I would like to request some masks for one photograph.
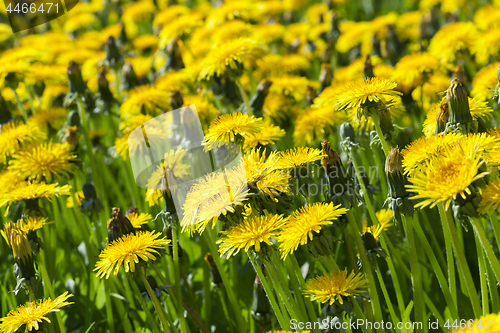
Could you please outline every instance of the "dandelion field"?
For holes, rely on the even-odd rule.
[[[497,209],[500,202],[500,2],[452,0],[358,1],[331,0],[310,2],[297,0],[227,1],[106,1],[92,0],[45,24],[12,34],[5,6],[0,9],[0,133],[0,333],[31,332],[127,332],[363,332],[500,332],[500,227]]]

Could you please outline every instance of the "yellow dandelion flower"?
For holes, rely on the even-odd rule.
[[[207,146],[211,146],[219,142],[237,142],[242,138],[250,134],[256,134],[264,129],[262,118],[256,118],[245,113],[237,112],[232,114],[224,114],[215,119],[210,126],[204,142],[203,145]]]
[[[351,274],[347,275],[347,270],[343,270],[345,271],[325,273],[323,275],[307,281],[304,287],[303,293],[306,297],[310,297],[312,301],[317,301],[321,303],[328,303],[331,305],[338,301],[342,305],[344,302],[344,297],[347,298],[350,296],[357,296],[366,292],[366,288],[367,282],[362,273],[357,273],[351,272]]]
[[[16,173],[19,178],[38,181],[42,179],[50,183],[53,177],[59,177],[63,176],[67,177],[75,171],[76,165],[74,162],[77,156],[70,153],[70,146],[67,144],[62,144],[47,142],[45,143],[33,144],[19,151],[12,155],[13,159],[9,161],[9,169]]]
[[[49,126],[54,129],[58,129],[61,128],[66,120],[68,113],[67,109],[59,107],[50,108],[44,109],[37,111],[30,116],[27,123],[33,123],[39,128],[45,130],[43,131],[48,131]]]
[[[402,95],[399,91],[392,90],[398,85],[394,82],[387,79],[374,77],[374,78],[363,79],[351,82],[345,85],[339,95],[337,96],[334,108],[338,111],[344,110],[352,108],[356,109],[365,107],[372,103],[378,103],[379,101],[386,104],[386,98],[393,96]]]
[[[320,160],[327,155],[322,154],[321,150],[315,148],[303,147],[299,147],[297,148],[289,149],[284,152],[280,152],[279,155],[278,167],[285,168],[298,168],[309,163]]]
[[[335,124],[339,125],[346,121],[346,117],[343,113],[337,112],[330,106],[324,106],[316,108],[314,107],[305,109],[297,118],[295,124],[295,130],[293,134],[295,144],[300,145],[313,144],[315,139],[318,140],[325,137],[329,133],[331,133]]]
[[[479,8],[478,8],[474,14],[474,18],[473,20],[478,29],[482,30],[486,30],[490,28],[498,25],[500,21],[500,8],[493,6],[495,5],[488,4]]]
[[[67,208],[71,208],[78,207],[82,204],[82,199],[83,201],[84,197],[83,191],[77,191],[79,192],[75,192],[74,197],[70,196],[67,198],[66,205]],[[75,207],[75,203],[76,201],[76,205]]]
[[[18,220],[18,223],[20,223],[21,228],[23,232],[27,233],[41,229],[43,226],[54,223],[55,222],[48,222],[48,218],[44,217],[28,217],[21,220]]]
[[[152,116],[143,114],[138,114],[133,116],[122,119],[120,123],[119,128],[123,133],[129,133],[131,132],[153,118]]]
[[[471,94],[473,98],[479,101],[485,101],[491,98],[493,94],[493,92],[487,88],[494,89],[498,82],[497,74],[497,70],[500,66],[500,62],[495,62],[483,68],[477,72],[472,82],[473,90],[472,88]]]
[[[67,94],[68,90],[68,86],[66,85],[47,85],[44,90],[41,98],[42,100],[41,108],[44,109],[48,109],[53,106],[52,105],[55,100],[63,97]]]
[[[167,92],[178,91],[182,94],[187,94],[189,90],[189,85],[190,77],[188,71],[184,70],[180,70],[176,71],[169,71],[162,75],[158,77],[155,81],[155,86],[160,90]]]
[[[252,33],[253,26],[250,24],[244,21],[236,19],[236,20],[227,21],[213,28],[214,32],[211,35],[211,39],[214,43],[218,43],[230,40],[231,39],[235,39],[243,37],[250,37]]]
[[[259,149],[253,149],[246,153],[244,157],[244,164],[246,172],[247,182],[251,188],[257,188],[258,192],[262,192],[272,197],[282,192],[288,193],[290,191],[289,186],[289,182],[290,174],[288,170],[282,170],[279,165],[280,157],[275,151],[266,157],[263,150]]]
[[[312,81],[302,76],[295,75],[289,74],[284,74],[284,75],[268,78],[273,83],[270,89],[270,93],[288,95],[292,96],[297,101],[302,101],[306,96],[307,90],[309,86],[316,90],[318,89],[320,85],[318,81]]]
[[[202,20],[203,16],[195,13],[189,13],[191,14],[179,16],[173,19],[169,23],[164,23],[161,30],[159,35],[160,39],[159,45],[161,49],[162,48],[166,47],[169,42],[173,39],[177,37],[184,39],[188,37],[190,33],[203,24]]]
[[[256,3],[256,9],[257,13],[255,15],[256,18],[266,18],[268,17],[277,15],[281,13],[285,10],[283,6],[283,2],[279,0],[268,0],[266,1],[260,1]]]
[[[201,64],[202,69],[199,75],[199,80],[207,80],[214,76],[220,76],[229,68],[235,70],[239,69],[240,66],[248,66],[252,64],[264,54],[264,49],[257,41],[244,38],[240,38],[215,45],[205,58]]]
[[[427,80],[422,85],[416,86],[412,92],[412,96],[415,101],[420,101],[422,96],[424,101],[424,108],[426,108],[426,103],[438,101],[441,98],[439,93],[446,91],[449,87],[451,83],[451,80],[449,76],[439,73],[434,73],[429,76]]]
[[[180,180],[188,175],[188,169],[191,167],[183,162],[183,160],[187,151],[180,147],[175,151],[171,149],[170,151],[165,153],[162,165],[159,165],[156,169],[151,175],[147,182],[147,188],[160,192],[162,180],[166,174],[168,184],[168,189],[172,191],[177,190],[176,180]]]
[[[400,59],[395,68],[392,78],[398,85],[398,89],[405,92],[409,92],[417,86],[423,83],[427,75],[428,75],[439,69],[441,65],[439,59],[431,53],[425,52],[419,52],[417,53],[409,54]]]
[[[266,98],[263,107],[264,119],[275,124],[280,124],[290,117],[294,115],[294,110],[298,108],[294,99],[290,96],[286,96],[280,93],[270,92]]]
[[[286,28],[282,25],[278,23],[267,25],[264,24],[260,25],[255,25],[252,30],[254,39],[262,41],[264,43],[268,44],[272,42],[283,38],[284,34],[285,34]],[[268,2],[270,1],[265,1]]]
[[[30,65],[25,74],[25,82],[29,85],[33,85],[37,83],[42,81],[46,84],[65,84],[67,81],[67,66],[55,64],[50,64],[34,63]]]
[[[300,208],[293,213],[288,219],[286,224],[283,227],[278,240],[280,242],[279,249],[281,253],[281,258],[285,259],[287,255],[292,253],[297,249],[299,245],[305,245],[308,241],[313,239],[313,232],[318,233],[321,231],[321,227],[325,225],[329,225],[340,216],[344,214],[348,211],[346,208],[340,208],[341,205],[334,206],[334,203],[315,203],[310,206]]]
[[[284,224],[286,220],[283,217],[283,215],[268,215],[266,216],[252,217],[246,218],[240,223],[232,228],[228,231],[221,231],[223,237],[215,242],[220,245],[219,247],[219,252],[223,255],[227,255],[227,259],[236,254],[242,249],[244,249],[246,253],[252,246],[256,252],[260,251],[262,242],[272,247],[273,244],[271,240],[277,240],[277,235],[279,230]]]
[[[145,213],[140,213],[140,214],[133,212],[130,213],[126,215],[133,227],[137,229],[140,229],[142,225],[147,225],[150,220],[152,220],[152,218],[151,214]]]
[[[129,92],[128,97],[123,103],[120,108],[120,113],[125,116],[130,116],[139,114],[143,111],[148,114],[157,115],[162,110],[169,110],[169,96],[155,86],[147,85],[143,85],[133,89]]]
[[[273,144],[282,137],[285,136],[285,131],[279,127],[269,123],[264,123],[261,131],[254,134],[250,134],[245,137],[244,148],[255,148],[259,146],[265,146],[271,144]]]
[[[481,213],[486,213],[491,208],[496,209],[500,203],[500,179],[497,179],[487,185],[487,187],[481,190],[481,200],[478,211]]]
[[[409,192],[418,193],[410,199],[423,199],[414,205],[423,208],[430,205],[430,209],[442,201],[447,210],[451,202],[458,195],[465,199],[467,194],[471,194],[469,187],[472,182],[483,177],[489,173],[485,172],[479,173],[479,168],[484,162],[477,147],[473,146],[466,150],[462,145],[444,146],[442,150],[443,154],[436,156],[432,156],[427,163],[413,170],[408,179],[411,184],[405,186]]]
[[[252,15],[252,11],[254,8],[254,3],[245,1],[232,1],[225,3],[221,6],[212,11],[212,12],[207,18],[207,26],[211,27],[226,21],[229,20],[240,19],[245,20],[249,19]]]
[[[159,39],[157,36],[149,34],[145,34],[147,35],[142,35],[135,38],[132,43],[135,49],[142,50],[150,49],[154,52],[158,47]],[[134,68],[135,70],[135,65]]]
[[[344,53],[349,51],[353,48],[361,44],[363,40],[367,40],[371,37],[370,34],[370,22],[364,22],[344,21],[339,25],[339,29],[341,33],[338,39],[336,44],[336,48],[339,52]]]
[[[41,300],[37,302],[33,301],[20,306],[15,310],[10,311],[5,317],[0,319],[0,332],[5,333],[15,333],[21,326],[26,325],[25,332],[32,331],[33,329],[37,332],[40,327],[43,319],[49,323],[51,322],[47,317],[47,315],[53,312],[58,312],[64,306],[72,304],[74,303],[66,300],[74,295],[65,292],[54,300],[49,299]]]
[[[28,122],[30,123],[25,124],[21,122],[10,122],[3,125],[0,129],[0,163],[6,163],[7,159],[24,145],[34,142],[41,141],[46,139],[46,134],[40,130],[35,124]]]
[[[154,18],[153,23],[153,27],[161,27],[166,24],[167,24],[173,20],[177,17],[181,15],[188,14],[190,10],[189,8],[183,5],[171,5],[158,12],[157,12]]]
[[[208,101],[206,97],[205,97],[200,94],[194,95],[183,96],[184,104],[185,106],[190,105],[195,105],[201,123],[204,130],[208,130],[210,124],[216,117],[218,113],[217,108],[213,104]]]
[[[275,76],[279,76],[281,74],[290,73],[310,68],[311,62],[309,58],[303,55],[299,54],[285,54],[287,55],[270,54],[257,61],[257,65],[260,71],[264,73],[270,73]]]
[[[6,206],[9,207],[10,205],[22,200],[29,200],[33,199],[46,198],[50,200],[52,196],[66,195],[70,195],[71,186],[67,185],[60,186],[56,183],[52,184],[46,184],[43,182],[38,183],[36,182],[24,182],[19,184],[13,189],[7,193],[4,194],[0,199],[0,207]]]
[[[456,141],[463,135],[452,133],[445,133],[435,136],[418,138],[400,152],[404,156],[403,162],[403,166],[405,170],[405,173],[408,173],[425,162],[431,157],[436,155],[443,147]]]
[[[456,55],[460,52],[469,50],[473,45],[477,38],[478,34],[477,30],[473,23],[469,22],[454,22],[456,23],[451,23],[441,28],[432,38],[429,45],[429,52],[437,57],[445,63],[453,63],[456,59]]]
[[[471,53],[474,54],[478,63],[483,64],[487,63],[490,58],[497,59],[500,52],[500,27],[494,27],[482,33],[475,41],[471,49]]]
[[[159,238],[162,234],[151,231],[142,232],[140,231],[135,234],[127,234],[107,245],[105,249],[99,254],[99,259],[93,271],[97,271],[96,276],[102,278],[108,279],[113,270],[116,277],[122,262],[126,272],[135,272],[136,266],[141,259],[146,262],[150,260],[155,261],[160,255],[159,250],[168,245],[171,241],[164,238]]]
[[[151,70],[152,65],[152,61],[151,58],[147,57],[136,56],[134,57],[127,57],[124,59],[125,63],[130,62],[134,70],[134,71],[139,79],[145,77]]]
[[[235,211],[236,206],[243,205],[249,192],[246,181],[244,165],[240,165],[224,172],[218,172],[210,174],[198,180],[191,188],[188,193],[183,207],[184,213],[181,223],[183,230],[192,232],[194,228],[201,234],[209,223],[212,222],[212,228],[214,228],[219,217]]]
[[[150,18],[155,12],[156,8],[153,2],[148,0],[143,0],[135,2],[129,4],[124,8],[123,13],[121,18],[124,22],[128,23],[133,22],[137,23]]]
[[[71,33],[80,29],[84,28],[95,27],[99,22],[98,18],[93,14],[89,12],[80,12],[73,15],[70,14],[70,18],[67,19],[64,24],[64,32]]]
[[[418,27],[423,14],[419,11],[411,11],[405,13],[400,16],[396,23],[396,33],[398,37],[401,41],[412,40],[417,40],[419,35],[419,29]]]

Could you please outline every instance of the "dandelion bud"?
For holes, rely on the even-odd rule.
[[[371,55],[380,57],[382,56],[381,47],[381,42],[377,35],[378,34],[373,34],[370,40],[370,42],[372,45]]]
[[[171,110],[175,110],[176,109],[181,108],[184,103],[181,95],[179,91],[171,91],[170,94],[169,98],[169,102]]]
[[[337,40],[340,34],[340,31],[338,25],[338,18],[336,14],[332,14],[331,16],[330,23],[330,28],[326,35],[330,46],[334,47],[333,46]]]
[[[84,213],[88,215],[96,215],[104,208],[101,201],[97,196],[97,194],[94,185],[90,183],[83,184],[82,190],[84,195],[80,206],[80,210]]]
[[[134,88],[139,85],[139,81],[137,76],[130,62],[128,62],[123,66],[122,71],[123,81],[122,86],[122,90],[127,91],[128,91]]]
[[[100,99],[101,99],[105,101],[113,101],[113,96],[109,88],[109,84],[107,79],[106,76],[106,70],[104,67],[99,70],[97,77],[98,85],[98,90],[100,95]]]
[[[255,117],[262,117],[262,111],[265,99],[267,96],[269,92],[269,90],[272,84],[272,82],[264,79],[258,84],[256,93],[255,94],[251,99],[249,103],[253,113]]]
[[[32,248],[26,234],[23,231],[20,222],[16,223],[11,222],[4,225],[4,230],[1,230],[1,233],[10,248],[12,249],[14,258],[16,262],[15,269],[16,277],[19,283],[15,290],[16,294],[18,292],[22,282],[35,281],[36,277],[36,273],[34,265]]]
[[[448,103],[449,111],[449,117],[446,130],[452,132],[459,132],[463,134],[467,134],[473,132],[473,119],[470,111],[467,91],[456,77],[447,91],[446,99]]]
[[[370,55],[367,55],[365,60],[363,64],[363,74],[364,78],[366,78],[375,77],[371,60]]]
[[[128,42],[128,38],[126,33],[125,26],[122,21],[121,23],[120,21],[120,26],[121,28],[120,33],[117,39],[117,44],[123,47]]]
[[[79,139],[77,131],[77,126],[69,126],[66,131],[62,139],[62,143],[67,143],[70,147],[73,152],[77,149],[79,143]]]
[[[209,267],[210,272],[212,281],[212,285],[214,288],[218,288],[222,286],[223,282],[218,269],[212,256],[211,253],[207,253],[204,258],[204,259],[207,263]]]
[[[385,258],[387,255],[383,248],[382,248],[378,239],[373,233],[372,229],[367,229],[362,233],[361,237],[365,248],[366,254],[369,260],[372,265],[376,265],[376,259],[379,257]]]
[[[440,109],[437,114],[436,119],[436,128],[435,135],[436,135],[445,131],[446,129],[446,125],[448,121],[449,117],[449,109],[448,104],[446,100],[446,98],[443,98],[440,104]]]
[[[109,36],[106,40],[104,50],[105,48],[105,61],[107,66],[112,68],[116,68],[122,64],[123,63],[123,59],[118,48],[116,44],[115,39],[113,36]]]
[[[343,149],[348,152],[359,147],[359,145],[357,142],[354,129],[352,125],[348,122],[344,122],[340,127],[340,134],[341,140],[342,140],[340,144]]]
[[[325,63],[321,65],[321,69],[319,77],[320,85],[320,89],[319,93],[321,93],[326,87],[330,86],[333,78],[333,74],[332,73],[330,64]]]
[[[325,46],[319,57],[320,60],[322,64],[329,63],[331,58],[331,49],[329,45]]]
[[[160,73],[164,73],[168,71],[177,70],[185,68],[185,66],[179,48],[178,42],[178,38],[175,38],[167,45],[166,50],[167,58],[164,65],[160,71]]]
[[[80,67],[77,63],[72,60],[70,60],[67,70],[68,79],[69,87],[68,92],[71,93],[76,93],[81,94],[85,93],[87,87],[84,81],[82,76]]]
[[[135,229],[128,218],[121,212],[120,208],[114,207],[112,210],[112,218],[108,220],[107,226],[108,232],[108,242],[110,243],[123,236],[128,234],[135,233]]]
[[[126,215],[133,214],[131,213],[139,214],[139,211],[137,207],[132,206],[128,208],[126,212]]]
[[[325,171],[328,184],[328,199],[336,205],[341,204],[345,207],[355,206],[356,201],[356,195],[353,190],[354,182],[350,175],[344,167],[340,158],[336,151],[331,147],[328,141],[324,140],[322,143],[322,153],[327,156],[320,161]]]
[[[395,220],[399,222],[401,221],[401,214],[412,217],[414,213],[413,203],[409,200],[411,195],[406,191],[405,185],[410,184],[403,172],[402,161],[403,163],[403,157],[400,153],[399,148],[391,148],[388,154],[385,164],[385,171],[389,188],[388,206],[393,212]]]
[[[306,95],[306,99],[308,104],[311,105],[313,104],[314,100],[317,96],[317,94],[313,87],[309,86],[307,88]]]
[[[251,311],[252,316],[256,322],[260,327],[265,327],[271,322],[272,316],[272,311],[270,303],[267,297],[260,278],[257,275],[253,287],[253,297]],[[265,269],[263,264],[261,268],[263,274]]]
[[[78,111],[74,110],[73,110],[69,112],[67,121],[67,125],[70,126],[74,126],[79,127],[80,125],[80,117]]]

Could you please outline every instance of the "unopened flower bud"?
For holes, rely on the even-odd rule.
[[[121,28],[119,36],[117,38],[117,44],[123,47],[124,46],[125,46],[128,41],[128,38],[126,32],[125,26],[122,21],[121,23],[120,21],[120,26]]]
[[[309,106],[313,104],[314,100],[317,96],[317,93],[313,87],[309,86],[307,86],[306,95],[306,100]]]
[[[329,45],[325,46],[319,57],[320,60],[322,64],[329,63],[330,63],[331,57],[331,49]]]
[[[111,68],[120,68],[123,63],[123,59],[118,48],[116,44],[115,39],[113,36],[109,36],[106,41],[105,44],[105,57],[106,65]]]
[[[36,279],[36,273],[34,265],[32,248],[26,234],[22,229],[20,222],[15,223],[11,222],[4,225],[4,230],[1,230],[1,233],[8,245],[12,250],[16,264],[15,271],[17,280],[27,282],[32,279]],[[16,292],[19,291],[17,287]]]
[[[70,147],[73,152],[77,149],[79,143],[79,139],[77,130],[77,126],[69,126],[66,131],[62,139],[62,143],[67,143]]]
[[[128,62],[123,66],[122,70],[123,78],[122,89],[125,91],[129,91],[139,85],[139,81],[137,76],[130,62]]]
[[[445,131],[446,129],[446,125],[449,119],[449,110],[448,103],[445,98],[443,98],[440,104],[440,109],[437,114],[436,119],[436,128],[435,135],[436,135]]]
[[[100,99],[104,100],[105,101],[114,101],[113,96],[109,88],[109,83],[106,77],[106,70],[104,67],[99,70],[97,77],[98,86],[98,90],[100,95]]]
[[[388,153],[385,164],[385,171],[389,188],[388,199],[388,206],[393,212],[394,217],[397,222],[401,221],[401,214],[412,217],[414,213],[414,208],[413,203],[410,199],[411,195],[407,191],[405,186],[410,184],[405,175],[404,176],[403,163],[403,157],[400,153],[399,148],[391,148],[391,149]]]
[[[269,80],[263,79],[257,86],[257,90],[255,94],[251,99],[249,103],[254,116],[257,117],[262,117],[262,111],[265,99],[267,96],[269,92],[269,90],[272,84],[272,81],[267,81]]]
[[[370,42],[372,45],[371,55],[380,57],[382,56],[381,47],[381,42],[376,33],[374,34],[373,34],[370,40]]]
[[[371,60],[370,55],[367,55],[365,60],[363,64],[363,74],[364,78],[376,77],[375,76],[373,70],[373,66]]]
[[[171,91],[170,94],[169,98],[169,102],[171,110],[175,110],[181,108],[183,105],[184,104],[182,96],[179,91]]]
[[[212,253],[207,253],[204,258],[204,259],[207,263],[209,267],[212,281],[212,286],[218,288],[223,284],[221,276],[213,258],[211,254]]]
[[[319,77],[320,85],[320,89],[319,93],[321,93],[326,87],[330,86],[333,78],[333,74],[332,73],[330,64],[325,63],[321,65],[321,69]]]
[[[167,58],[164,65],[160,71],[160,73],[164,73],[169,71],[182,69],[186,67],[185,66],[179,49],[178,38],[174,38],[167,46],[166,49]]]
[[[80,67],[77,63],[72,60],[70,60],[67,70],[68,79],[69,87],[68,92],[71,93],[76,93],[81,94],[85,93],[87,87],[84,81],[82,76]]]
[[[470,111],[467,91],[456,77],[447,91],[446,99],[448,103],[449,111],[449,117],[446,129],[451,132],[459,132],[463,134],[467,134],[474,131],[474,125],[472,116]],[[477,128],[477,121],[476,126]]]
[[[121,212],[120,208],[114,207],[112,210],[112,218],[108,220],[107,226],[108,232],[108,242],[110,243],[123,236],[128,234],[135,233],[135,229],[131,223],[125,215]]]
[[[309,252],[316,258],[323,256],[328,256],[333,255],[334,249],[334,242],[339,242],[340,240],[332,236],[328,229],[321,229],[320,233],[315,233],[312,240],[309,241],[306,246]]]

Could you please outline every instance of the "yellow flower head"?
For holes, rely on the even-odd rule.
[[[77,166],[74,162],[77,156],[70,152],[70,146],[67,144],[62,144],[47,142],[43,143],[33,144],[23,149],[12,155],[12,159],[9,163],[9,169],[16,173],[19,178],[32,180],[33,179],[38,181],[43,179],[48,182],[51,182],[53,177],[59,177],[63,176],[67,177],[74,172]]]
[[[45,130],[43,131],[48,131],[49,126],[55,129],[61,128],[66,120],[68,112],[65,108],[57,107],[49,108],[38,111],[31,115],[28,120],[29,123],[33,123],[39,128]]]
[[[319,82],[310,80],[302,76],[294,75],[290,74],[286,74],[269,78],[269,80],[273,83],[270,89],[270,94],[281,94],[293,97],[297,102],[303,100],[306,96],[308,85],[314,89],[319,89]]]
[[[500,66],[500,62],[495,62],[479,70],[476,74],[472,82],[473,90],[472,88],[471,94],[473,98],[479,101],[485,101],[491,98],[493,94],[493,92],[487,88],[494,89],[498,82],[497,74],[497,70]]]
[[[500,27],[494,27],[482,33],[477,39],[472,47],[471,51],[475,56],[478,63],[483,64],[487,63],[490,57],[494,59],[498,58],[500,47]]]
[[[376,216],[379,222],[379,224],[375,226],[375,225],[368,227],[367,225],[367,221],[366,219],[363,223],[363,230],[362,228],[363,233],[364,233],[368,232],[372,234],[375,239],[378,239],[382,231],[387,230],[390,226],[394,225],[392,223],[393,217],[393,211],[390,209],[383,209],[381,210],[376,212]]]
[[[444,146],[440,153],[431,157],[427,163],[413,170],[410,174],[409,180],[412,185],[405,185],[409,192],[418,193],[410,199],[423,199],[414,206],[423,208],[430,205],[430,209],[440,202],[444,203],[447,210],[452,200],[459,195],[465,199],[467,194],[471,194],[469,187],[472,182],[483,177],[489,173],[483,172],[479,173],[479,167],[485,162],[481,157],[481,152],[477,146],[465,143],[457,143],[457,144]]]
[[[35,124],[31,123],[25,124],[21,122],[10,122],[3,125],[0,129],[0,163],[6,164],[7,158],[17,151],[20,147],[29,143],[39,141],[45,140],[46,134],[40,130]]]
[[[145,213],[141,213],[139,214],[135,212],[132,212],[126,215],[133,227],[137,229],[140,229],[142,225],[147,225],[150,220],[152,220],[152,218],[151,214]]]
[[[208,54],[203,61],[201,65],[202,70],[198,76],[199,80],[207,80],[214,76],[221,76],[229,68],[235,70],[241,69],[241,66],[248,66],[254,63],[260,57],[264,55],[264,48],[256,41],[251,39],[241,38],[239,39],[231,40],[220,44],[216,44],[212,50]]]
[[[440,67],[440,62],[438,58],[427,52],[418,52],[403,57],[396,65],[392,78],[398,84],[398,88],[407,93],[417,86],[423,83],[425,76],[437,71]]]
[[[315,148],[303,147],[296,148],[290,149],[284,152],[280,152],[278,164],[278,167],[285,168],[298,168],[312,162],[320,160],[325,156],[321,150]]]
[[[272,247],[271,239],[277,240],[277,235],[280,228],[284,225],[285,221],[282,215],[269,215],[265,216],[253,217],[246,218],[236,226],[232,227],[230,231],[221,231],[224,237],[218,240],[216,244],[221,244],[218,251],[223,255],[227,255],[227,259],[236,254],[243,248],[248,252],[249,248],[253,246],[256,252],[260,251],[262,242]]]
[[[402,94],[400,92],[393,90],[397,85],[396,83],[390,80],[382,78],[374,77],[375,78],[370,78],[353,81],[345,85],[337,96],[334,108],[338,111],[350,109],[352,108],[356,109],[365,107],[372,103],[377,103],[379,102],[386,103],[386,98]]]
[[[28,217],[21,220],[18,220],[18,224],[19,222],[23,231],[23,232],[27,233],[41,229],[44,226],[52,223],[54,222],[48,222],[48,218],[44,217]]]
[[[491,208],[496,209],[500,203],[500,179],[496,179],[496,180],[488,184],[486,188],[481,191],[481,197],[482,199],[479,206],[479,212],[485,213]]]
[[[307,281],[304,287],[303,293],[306,297],[310,297],[312,301],[317,301],[321,303],[328,303],[332,306],[336,301],[343,305],[344,300],[343,297],[356,296],[366,292],[366,286],[367,282],[363,277],[362,273],[357,273],[351,272],[351,274],[347,275],[347,270],[337,272],[325,273],[323,275]]]
[[[118,273],[119,269],[123,263],[126,272],[135,272],[135,266],[141,259],[146,262],[150,259],[155,261],[160,254],[159,250],[164,246],[168,245],[171,241],[164,238],[159,239],[161,233],[155,233],[152,231],[140,231],[135,234],[127,234],[108,245],[99,255],[99,259],[93,271],[97,271],[96,276],[101,278],[105,277],[108,278],[113,270],[115,277]]]
[[[67,298],[74,296],[65,292],[54,300],[48,299],[30,302],[24,305],[19,306],[17,309],[9,312],[6,317],[0,319],[0,332],[5,333],[12,333],[17,332],[18,329],[24,325],[26,325],[25,332],[34,330],[37,331],[40,327],[39,323],[42,323],[42,319],[50,323],[50,321],[47,317],[48,314],[52,312],[58,312],[61,307],[72,304],[74,302],[67,302]]]
[[[466,51],[471,48],[477,39],[478,33],[473,23],[469,22],[454,22],[456,23],[451,23],[441,28],[432,38],[429,47],[429,52],[433,54],[445,63],[453,63],[456,59],[457,54],[461,51]]]
[[[203,145],[207,146],[211,146],[220,142],[238,142],[247,135],[254,135],[260,132],[264,129],[262,118],[256,118],[245,113],[237,112],[235,113],[222,115],[215,119],[210,126]]]
[[[66,195],[70,195],[71,186],[65,185],[59,187],[57,183],[53,184],[46,184],[43,182],[22,182],[9,192],[4,194],[0,199],[0,207],[9,206],[14,203],[23,200],[28,200],[35,199],[46,198],[50,200],[52,196]]]
[[[500,319],[500,313],[496,314],[492,314],[482,315],[479,319],[475,319],[473,323],[469,325],[468,321],[466,328],[460,328],[452,330],[451,333],[498,333],[498,328],[497,324]],[[472,328],[469,327],[472,326]]]
[[[295,144],[300,145],[313,144],[315,139],[318,140],[332,131],[334,125],[339,125],[346,121],[346,117],[343,113],[337,112],[329,105],[325,105],[327,106],[308,108],[298,116],[295,123],[294,138]]]
[[[289,217],[285,226],[283,227],[278,240],[280,242],[279,249],[280,250],[282,259],[285,259],[287,255],[297,250],[298,246],[307,244],[308,240],[312,240],[314,235],[313,232],[318,233],[320,232],[323,225],[333,224],[333,221],[347,212],[347,208],[340,208],[340,205],[334,206],[333,203],[314,203],[313,205],[300,208],[294,212],[292,216]]]
[[[126,117],[144,113],[156,115],[162,110],[169,110],[169,99],[168,94],[154,86],[148,85],[143,85],[133,89],[129,92],[128,97],[123,103],[120,108],[120,113]]]
[[[271,153],[267,158],[264,153],[260,148],[258,149],[253,149],[246,153],[244,157],[244,164],[248,183],[250,187],[257,187],[258,190],[272,197],[281,192],[290,192],[289,183],[290,173],[286,170],[280,169],[279,162],[280,158],[276,152]]]
[[[254,134],[250,134],[245,137],[244,148],[255,148],[259,146],[265,146],[270,144],[274,144],[277,141],[282,137],[285,136],[285,131],[279,127],[268,123],[264,123],[263,126],[264,126],[263,130],[258,132]]]
[[[4,224],[4,230],[0,230],[0,232],[13,252],[14,257],[17,262],[22,261],[23,263],[32,258],[33,253],[31,247],[30,242],[27,237],[27,232],[23,230],[21,223],[15,223],[12,222]]]

